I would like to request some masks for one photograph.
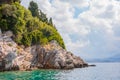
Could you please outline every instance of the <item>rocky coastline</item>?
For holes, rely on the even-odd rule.
[[[26,48],[24,46],[20,46],[13,41],[11,37],[13,36],[12,32],[10,31],[6,31],[8,32],[2,33],[0,31],[0,71],[10,71],[19,70],[23,71],[26,70],[43,69],[68,69],[79,68],[88,67],[88,64],[85,62],[79,57],[74,55],[73,53],[69,52],[61,47],[59,45],[55,40],[52,41],[48,44],[44,46],[38,45],[31,46]]]

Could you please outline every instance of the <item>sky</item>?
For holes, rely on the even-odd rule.
[[[94,59],[102,59],[111,57],[116,55],[120,55],[120,0],[33,0],[33,1],[37,2],[37,3],[39,7],[43,12],[47,14],[48,17],[52,17],[53,19],[53,21],[64,40],[67,50],[72,52],[76,55],[82,57],[82,58],[87,60]],[[22,0],[21,4],[25,6],[26,7],[28,7],[29,3],[31,0]]]

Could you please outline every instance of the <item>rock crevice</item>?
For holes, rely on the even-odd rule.
[[[44,46],[38,45],[31,46],[26,48],[23,48],[18,45],[12,40],[11,36],[13,35],[11,31],[9,31],[5,33],[4,34],[0,33],[0,71],[17,70],[25,70],[42,69],[67,69],[78,68],[87,67],[88,65],[88,64],[84,62],[81,58],[76,56],[70,52],[66,51],[66,50],[59,46],[59,44],[55,41],[54,40],[52,41],[48,44]]]

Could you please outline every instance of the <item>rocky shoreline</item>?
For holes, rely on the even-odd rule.
[[[0,71],[5,71],[22,70],[26,70],[43,69],[68,69],[79,68],[88,67],[88,64],[81,59],[81,58],[76,56],[72,53],[67,51],[61,47],[59,45],[56,41],[52,41],[48,44],[44,46],[38,45],[36,45],[29,47],[26,48],[18,45],[13,41],[11,37],[13,36],[13,35],[11,31],[7,31],[7,32],[3,34],[1,32],[0,35]]]

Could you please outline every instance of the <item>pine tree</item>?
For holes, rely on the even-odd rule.
[[[28,8],[31,12],[33,17],[39,17],[39,11],[37,3],[36,3],[33,1],[31,1],[29,5],[29,8]]]
[[[37,2],[36,4],[34,1],[31,1],[29,5],[29,8],[28,8],[31,12],[33,17],[38,17],[40,21],[41,20],[43,22],[47,23],[48,25],[48,19],[46,15],[47,14],[45,14],[40,10],[38,8]]]
[[[40,9],[39,19],[44,22],[48,23],[48,18],[46,17],[46,13],[45,15]]]
[[[50,18],[48,24],[52,26],[53,26],[53,23],[52,18]]]

